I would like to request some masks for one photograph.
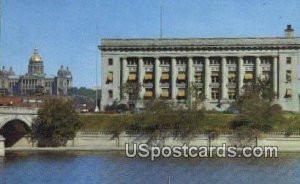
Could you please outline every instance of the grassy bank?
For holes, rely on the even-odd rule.
[[[113,115],[95,114],[90,115],[81,115],[80,118],[83,123],[82,131],[91,131],[110,130],[114,130],[116,127],[122,129],[122,128],[126,129],[132,122],[136,121],[134,115]],[[212,113],[207,114],[207,119],[203,125],[202,123],[200,128],[204,130],[208,130],[215,129],[225,131],[230,129],[230,125],[231,121],[235,119],[237,115],[233,114]],[[295,131],[300,131],[300,115],[286,112],[283,116],[287,119],[285,123],[275,123],[273,127],[274,131],[288,131],[286,130]]]

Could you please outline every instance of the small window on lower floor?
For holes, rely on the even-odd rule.
[[[114,91],[110,90],[108,92],[109,96],[108,94],[109,98],[113,98],[113,92]]]
[[[289,64],[291,64],[292,60],[292,58],[291,57],[287,57],[286,59],[286,63]]]
[[[287,82],[291,82],[292,80],[292,71],[291,70],[287,70],[286,73],[286,80]]]
[[[215,100],[219,99],[219,89],[217,88],[212,88],[211,97],[214,101]]]
[[[288,88],[287,90],[286,88],[286,92],[285,97],[287,98],[291,98],[292,96],[292,89]]]
[[[111,65],[113,65],[113,59],[111,58],[108,59],[108,64]]]
[[[228,97],[231,101],[232,100],[236,99],[236,89],[235,88],[232,88],[228,89]]]

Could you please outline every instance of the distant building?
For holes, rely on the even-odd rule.
[[[135,82],[143,85],[140,96],[144,101],[148,99],[157,98],[169,100],[181,104],[185,104],[188,96],[188,87],[191,83],[195,83],[205,98],[204,104],[207,109],[216,109],[223,110],[229,107],[231,103],[235,101],[239,95],[243,94],[243,85],[255,82],[259,78],[270,82],[276,95],[275,102],[281,105],[284,110],[299,111],[299,103],[297,87],[298,83],[297,77],[299,60],[300,38],[294,36],[294,31],[289,24],[285,30],[285,36],[280,37],[212,38],[184,38],[180,39],[176,38],[150,39],[102,39],[100,47],[101,53],[102,70],[101,72],[102,80],[101,84],[102,90],[101,110],[117,101],[124,101],[134,107],[134,102],[130,99],[130,95],[123,95],[120,86],[126,83]]]
[[[68,67],[65,70],[63,66],[57,71],[57,76],[47,76],[44,72],[44,64],[42,59],[39,54],[37,49],[35,49],[33,55],[29,58],[28,73],[19,76],[15,74],[11,66],[8,71],[4,66],[0,71],[0,93],[3,95],[10,95],[14,94],[19,95],[67,95],[68,90],[72,85],[72,74]]]

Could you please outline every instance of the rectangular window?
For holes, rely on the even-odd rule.
[[[234,88],[229,88],[228,91],[228,98],[232,100],[236,99],[236,89]]]
[[[287,70],[286,73],[286,80],[287,82],[291,82],[292,81],[292,77],[291,74],[292,76],[292,71],[291,70]]]
[[[244,76],[244,83],[252,83],[254,80],[254,76],[253,72],[246,72]]]
[[[178,72],[177,80],[182,81],[186,80],[186,76],[185,72]]]
[[[146,99],[154,97],[153,96],[153,91],[150,89],[146,89],[144,95],[145,100]]]
[[[211,97],[214,101],[215,100],[219,99],[219,88],[212,88]]]
[[[196,84],[197,83],[201,83],[202,79],[202,73],[200,72],[196,72],[194,76]]]
[[[169,73],[167,72],[163,72],[161,76],[161,80],[169,80]]]
[[[186,94],[185,89],[181,88],[183,89],[178,89],[177,98],[182,99],[180,98],[185,98]]]
[[[109,84],[109,83],[113,83],[113,72],[108,72],[106,83]]]
[[[113,98],[113,91],[111,90],[109,90],[108,93],[109,98]]]
[[[128,76],[128,82],[133,82],[137,81],[137,76],[135,72],[130,72]]]
[[[164,98],[169,98],[169,89],[163,88],[162,90],[161,97]]]
[[[289,64],[293,63],[292,62],[292,58],[291,57],[287,57],[286,59],[286,63]]]
[[[113,59],[111,58],[108,59],[108,64],[111,65],[113,65]]]
[[[149,81],[153,80],[153,73],[151,72],[146,72],[144,77],[144,81]]]
[[[237,77],[236,72],[229,72],[228,78],[228,82],[231,83],[236,83],[237,79]]]
[[[285,97],[287,98],[291,98],[292,96],[292,90],[293,89],[289,88],[285,90],[287,91],[286,92]]]
[[[214,83],[219,83],[219,72],[212,72],[211,77],[211,82]]]

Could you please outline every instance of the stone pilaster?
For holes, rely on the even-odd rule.
[[[193,59],[194,58],[190,57],[188,59],[188,68],[187,73],[188,77],[187,75],[188,81],[188,85],[189,85],[194,81],[194,77],[192,69],[193,63]]]
[[[122,77],[121,85],[119,86],[123,86],[127,81],[126,74],[126,70],[127,60],[126,58],[122,58],[122,61],[121,66],[122,64],[121,69],[122,75],[121,79]],[[121,90],[121,97],[123,100],[124,96],[125,98],[123,90]]]
[[[243,57],[239,57],[238,64],[238,94],[241,95],[242,95],[243,89],[242,91],[243,85],[243,81],[244,77],[245,73],[244,75],[243,61]]]
[[[273,58],[272,70],[273,72],[272,78],[273,84],[273,90],[276,96],[278,97],[278,72],[279,74],[278,69],[278,57],[276,56],[274,57]]]
[[[260,57],[256,57],[255,68],[255,79],[256,83],[261,76],[261,61]]]
[[[128,59],[124,58],[122,60],[122,69],[121,67],[122,75],[122,81],[121,85],[125,84],[127,82],[126,75],[126,70],[127,60]]]
[[[177,77],[176,66],[176,58],[172,58],[171,63],[171,97],[174,101],[176,98],[176,81]]]
[[[139,58],[138,59],[138,83],[142,85],[143,84],[144,72],[143,66],[144,66],[143,62],[143,58],[141,57]],[[140,99],[143,99],[144,89],[143,85],[139,94]]]
[[[158,98],[160,97],[160,92],[159,94],[160,85],[159,87],[160,83],[159,66],[159,58],[155,58],[154,69],[154,81],[155,79],[154,83],[155,93],[155,97]]]
[[[204,70],[205,74],[205,78],[203,79],[205,79],[204,83],[205,87],[204,91],[205,93],[205,99],[210,100],[210,85],[209,87],[210,83],[211,75],[209,64],[210,66],[209,62],[209,58],[207,57],[205,57],[204,65],[205,69]]]
[[[222,57],[221,66],[221,75],[222,73],[221,82],[221,99],[228,99],[228,92],[227,88],[228,78],[228,72],[226,66],[226,57]]]

